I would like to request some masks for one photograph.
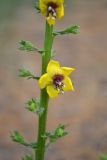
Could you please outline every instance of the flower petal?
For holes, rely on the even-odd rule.
[[[61,69],[60,65],[58,61],[50,60],[50,62],[48,64],[47,69],[47,73],[48,73],[50,77],[52,77],[57,74],[63,74],[62,70]]]
[[[50,80],[47,73],[46,73],[42,75],[39,80],[39,85],[41,89],[45,88],[46,86],[47,85],[48,85]]]
[[[75,69],[73,68],[65,67],[61,67],[62,70],[64,75],[67,76],[72,73]]]
[[[55,16],[54,18],[51,14],[46,18],[49,25],[52,26],[50,25],[55,25],[55,19],[56,21]]]
[[[58,61],[50,60],[50,62],[48,64],[47,68],[47,72],[49,72],[54,68],[59,68],[60,66],[59,62]]]
[[[45,17],[46,15],[47,9],[47,5],[45,1],[41,0],[40,1],[40,8],[41,12]]]
[[[64,15],[64,8],[63,4],[56,9],[57,16],[58,18],[62,18]]]
[[[70,78],[66,76],[64,80],[63,81],[64,85],[63,90],[65,91],[70,90],[74,91],[74,88]]]
[[[58,5],[62,5],[60,4],[64,3],[64,0],[40,0],[41,2],[46,4],[50,3],[54,3]]]
[[[54,86],[52,85],[48,85],[47,88],[47,92],[50,98],[55,98],[58,94],[59,93],[58,90],[54,89]]]

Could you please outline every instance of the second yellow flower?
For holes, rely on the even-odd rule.
[[[43,74],[40,78],[39,81],[39,85],[41,89],[46,88],[48,94],[50,98],[53,98],[57,96],[58,94],[63,93],[66,91],[70,90],[74,91],[74,88],[70,78],[69,77],[70,74],[75,70],[74,68],[64,67],[60,67],[60,65],[58,61],[50,60],[50,62],[48,64],[47,69],[47,73]]]

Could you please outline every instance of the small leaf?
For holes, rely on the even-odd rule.
[[[27,109],[32,112],[36,113],[41,116],[43,114],[44,110],[44,108],[42,107],[40,107],[40,101],[37,99],[33,99],[33,98],[27,102],[27,104],[26,109]]]
[[[34,76],[30,71],[23,68],[21,69],[19,69],[19,76],[22,77],[30,77]]]
[[[68,134],[65,130],[65,125],[59,125],[57,129],[56,128],[55,133],[56,137],[62,137]]]
[[[33,112],[37,112],[36,111],[40,105],[40,104],[39,100],[35,99],[32,98],[32,99],[27,102],[27,107],[26,107],[29,111]]]
[[[30,142],[29,145],[32,149],[37,149],[37,142]]]
[[[35,51],[35,47],[33,45],[30,41],[21,40],[19,43],[21,45],[19,49],[21,50],[28,51]]]
[[[18,143],[27,147],[29,147],[33,149],[36,149],[37,147],[37,143],[35,142],[26,142],[24,138],[18,131],[14,131],[12,135],[11,133],[11,136],[10,136],[13,141]]]
[[[30,143],[27,142],[23,144],[24,146],[29,147],[33,149],[37,149],[37,142],[28,142]]]
[[[63,137],[67,135],[69,133],[65,131],[65,127],[67,126],[61,124],[52,132],[46,132],[43,136],[42,134],[42,139],[43,137],[46,141],[47,139],[48,144],[47,142],[46,147],[47,147],[52,143],[57,141],[58,139]]]
[[[38,0],[36,1],[34,6],[37,11],[37,13],[40,13],[39,1]]]
[[[30,78],[34,79],[39,80],[40,77],[37,77],[32,74],[29,70],[22,68],[23,69],[19,69],[19,76],[22,77],[27,77],[28,79],[32,79]]]
[[[36,51],[40,53],[41,54],[45,51],[43,49],[39,49],[33,45],[30,41],[21,40],[19,43],[20,45],[19,50],[26,51]]]
[[[107,160],[107,155],[105,154],[101,154],[100,156],[100,160]]]
[[[33,160],[33,159],[32,155],[26,155],[26,156],[21,159],[23,160]]]
[[[13,135],[12,133],[11,135],[12,136],[10,136],[12,140],[21,144],[24,144],[25,142],[24,138],[18,131],[14,131]]]
[[[53,32],[54,37],[55,36],[59,35],[70,34],[70,33],[74,34],[78,34],[80,31],[80,26],[73,25],[75,26],[71,26],[61,31],[59,31]]]

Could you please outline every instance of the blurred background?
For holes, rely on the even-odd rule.
[[[56,143],[51,146],[46,154],[46,160],[97,160],[100,153],[107,153],[107,53],[107,0],[65,0],[65,15],[62,20],[57,21],[55,28],[59,30],[67,26],[74,24],[80,25],[81,31],[79,35],[70,35],[57,37],[54,43],[54,48],[57,53],[55,57],[56,60],[60,60],[62,66],[68,66],[75,67],[76,71],[71,76],[73,82],[75,87],[75,93],[69,92],[59,96],[55,99],[50,100],[49,106],[47,130],[54,130],[58,125],[60,123],[69,124],[68,129],[71,133],[70,135],[61,139]],[[32,71],[39,76],[40,73],[41,59],[39,54],[35,54],[31,53],[27,54],[18,50],[18,43],[21,39],[32,41],[37,47],[43,47],[44,31],[44,26],[45,22],[43,17],[39,14],[37,14],[34,8],[34,0],[0,0],[0,160],[18,160],[26,153],[31,151],[13,142],[12,143],[9,137],[10,133],[15,129],[19,130],[27,139],[31,141],[35,138],[37,131],[37,116],[27,111],[25,108],[26,103],[30,98],[39,96],[39,88],[37,82],[33,80],[28,80],[18,77],[18,69],[24,67]]]

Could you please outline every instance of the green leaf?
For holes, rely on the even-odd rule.
[[[22,68],[23,69],[19,69],[19,76],[22,77],[27,77],[28,79],[32,79],[30,78],[34,79],[39,80],[40,77],[37,77],[32,74],[29,70]]]
[[[66,125],[61,124],[57,127],[59,128],[56,128],[55,133],[58,137],[61,137],[66,135],[68,133],[65,131]]]
[[[16,142],[27,147],[29,147],[33,149],[36,149],[37,147],[37,143],[35,142],[26,142],[24,138],[18,131],[14,131],[11,135],[10,138],[11,136],[12,141]]]
[[[26,109],[27,109],[32,112],[36,113],[41,116],[43,114],[44,110],[44,108],[42,107],[40,107],[40,101],[37,99],[33,99],[33,98],[27,102],[27,104]]]
[[[26,155],[26,156],[21,159],[23,160],[33,160],[33,159],[32,155]]]
[[[101,154],[100,156],[100,160],[107,160],[107,155],[105,154]]]
[[[67,135],[69,133],[65,131],[65,125],[59,125],[55,130],[50,136],[50,142],[54,142],[60,138],[61,138]]]
[[[12,135],[11,133],[11,136],[10,136],[12,140],[21,144],[24,144],[25,142],[24,138],[18,131],[14,131]]]
[[[46,144],[47,147],[52,143],[57,141],[58,139],[63,137],[67,135],[69,133],[65,131],[65,127],[67,126],[61,124],[52,132],[46,132],[43,136],[42,134],[42,138],[43,138],[48,141],[47,146]]]
[[[27,51],[35,51],[35,47],[33,45],[30,41],[21,40],[20,42],[19,40],[20,48],[18,49],[22,50]]]
[[[37,142],[31,142],[27,145],[33,149],[37,149]]]
[[[27,142],[23,144],[24,146],[29,147],[33,149],[37,149],[37,142],[28,142],[30,143]]]
[[[26,51],[36,51],[40,53],[41,55],[44,51],[42,48],[41,50],[36,47],[29,41],[22,40],[20,41],[19,42],[20,45],[19,50]]]
[[[30,71],[23,68],[21,69],[19,69],[19,76],[22,77],[30,77],[34,76]]]
[[[71,26],[61,31],[59,31],[53,32],[54,37],[55,36],[59,35],[70,34],[70,33],[74,34],[78,34],[80,31],[80,26],[74,25],[75,26]]]
[[[36,1],[34,6],[37,11],[37,13],[40,13],[39,1],[38,0]]]
[[[39,100],[35,99],[32,98],[32,99],[27,102],[27,107],[26,107],[29,111],[34,112],[36,112],[37,108],[41,105],[40,104]]]
[[[65,127],[67,126],[61,124],[55,129],[54,134],[57,140],[57,138],[60,138],[68,134],[69,133],[65,131]]]
[[[64,131],[64,127],[63,126],[59,126],[55,131],[56,138],[57,137],[62,137],[66,135],[68,133]]]

